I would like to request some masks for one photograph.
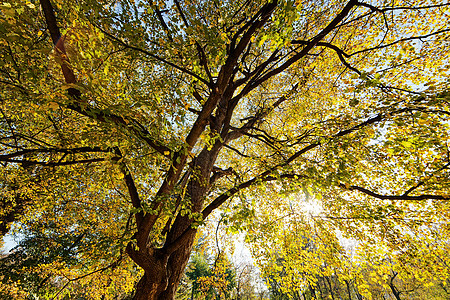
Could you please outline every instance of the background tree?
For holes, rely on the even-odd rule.
[[[362,239],[368,228],[371,235],[387,238],[394,246],[398,222],[412,230],[449,222],[448,79],[449,4],[429,0],[413,6],[407,1],[249,1],[241,2],[203,1],[31,1],[13,0],[1,3],[0,138],[2,233],[11,221],[16,221],[15,232],[39,232],[51,239],[52,234],[71,236],[68,245],[86,232],[78,246],[76,268],[66,259],[48,261],[45,265],[62,287],[53,296],[65,294],[75,282],[97,289],[97,293],[115,294],[104,286],[132,286],[136,264],[143,274],[135,287],[135,299],[172,299],[190,255],[197,228],[217,209],[226,204],[230,220],[240,229],[250,228],[239,225],[243,219],[252,218],[256,196],[263,193],[277,206],[277,195],[304,190],[321,199],[325,212],[346,233]],[[107,270],[118,264],[129,280],[104,275]],[[31,271],[45,266],[29,266]]]
[[[197,299],[201,291],[200,287],[202,278],[206,278],[211,276],[211,271],[206,260],[204,256],[197,255],[192,257],[192,260],[189,267],[190,270],[186,272],[187,276],[192,282],[191,291],[191,295],[190,299]],[[209,292],[209,289],[206,291]]]

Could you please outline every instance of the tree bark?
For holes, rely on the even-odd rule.
[[[349,282],[350,281],[346,280],[345,281],[346,286],[349,299],[350,300],[352,300],[350,287]]]
[[[192,249],[193,242],[195,235],[195,231],[185,244],[169,256],[157,250],[149,251],[145,257],[144,251],[137,251],[133,249],[127,249],[130,256],[138,265],[144,269],[144,275],[139,281],[136,287],[136,291],[133,299],[138,300],[168,300],[173,299],[180,280],[189,258],[190,253]]]
[[[136,287],[136,292],[133,299],[138,300],[168,300],[173,299],[180,280],[189,258],[195,236],[196,230],[188,232],[188,237],[183,240],[184,242],[177,250],[169,254],[162,249],[135,250],[132,246],[127,247],[127,251],[130,256],[138,265],[144,269],[144,275],[139,281]]]
[[[395,287],[394,282],[393,282],[395,278],[398,274],[398,273],[393,271],[393,276],[390,277],[389,287],[391,288],[392,292],[396,299],[397,300],[401,300],[400,295],[400,291]]]
[[[330,280],[328,276],[325,277],[327,284],[328,282],[328,284],[330,291],[331,297],[333,300],[335,299],[334,296],[333,288],[331,284]]]

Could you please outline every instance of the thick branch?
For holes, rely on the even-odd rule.
[[[47,25],[57,52],[61,54],[61,58],[63,59],[62,70],[64,74],[66,82],[70,84],[76,83],[75,76],[72,71],[68,66],[68,61],[65,53],[64,42],[61,36],[59,28],[57,24],[53,8],[49,0],[40,0],[41,5],[45,16]],[[87,105],[85,101],[81,101],[81,91],[75,88],[69,88],[67,93],[76,101],[73,103],[68,105],[67,108],[71,109],[83,115],[103,122],[107,121],[111,121],[116,124],[129,128],[130,121],[126,120],[122,117],[104,111],[100,111]],[[131,120],[131,130],[150,145],[153,149],[166,156],[169,151],[170,154],[170,149],[150,138],[149,132],[135,120]],[[122,42],[125,47],[127,45]]]
[[[216,167],[214,167],[213,170],[213,174],[210,179],[210,184],[214,183],[215,182],[224,176],[231,175],[237,175],[236,171],[232,170],[234,169],[230,167],[227,169],[223,169]]]
[[[33,149],[27,149],[3,155],[0,155],[0,161],[4,160],[5,159],[9,159],[27,154],[40,153],[60,153],[69,154],[84,153],[101,152],[105,153],[106,152],[111,152],[111,150],[107,149],[102,149],[99,147],[80,147],[78,148],[73,148],[63,149],[55,148]]]
[[[88,163],[98,162],[105,161],[105,158],[93,158],[95,159],[75,160],[73,161],[55,162],[35,161],[31,160],[21,160],[7,159],[3,159],[0,161],[14,163],[19,163],[25,165],[33,165],[54,166],[64,166],[77,164]]]
[[[138,122],[132,119],[130,120],[123,118],[122,116],[116,115],[106,111],[101,111],[90,106],[83,106],[76,103],[67,105],[67,108],[71,109],[85,116],[103,123],[111,122],[122,127],[126,128],[131,131],[140,138],[144,141],[151,147],[159,153],[166,156],[171,153],[171,149],[165,146],[160,142],[153,140],[148,130],[142,125]]]
[[[219,207],[227,200],[240,191],[254,185],[259,183],[277,180],[288,178],[295,179],[302,178],[306,177],[302,175],[292,174],[284,174],[276,176],[268,174],[272,173],[266,171],[260,175],[240,184],[237,186],[230,189],[215,199],[202,211],[203,219],[206,219],[211,213],[215,209]]]
[[[130,171],[124,162],[121,167],[122,167],[122,172],[124,176],[124,180],[126,184],[132,203],[133,207],[137,209],[141,209],[141,202],[140,197],[133,178]],[[140,226],[141,223],[143,218],[143,211],[140,210],[134,214],[135,216],[137,226]]]
[[[250,41],[253,34],[260,28],[261,28],[268,19],[277,5],[276,0],[275,2],[264,5],[258,13],[261,16],[259,21],[255,21],[244,34],[235,49],[232,50],[225,63],[221,69],[218,76],[217,81],[211,95],[205,103],[202,110],[187,137],[186,136],[186,141],[188,148],[192,148],[195,144],[203,131],[209,119],[211,114],[216,107],[229,83],[233,70],[238,59]]]
[[[340,13],[317,35],[299,52],[288,60],[278,67],[267,73],[254,82],[249,90],[253,89],[270,78],[282,72],[288,68],[300,59],[307,55],[310,50],[314,47],[329,33],[334,30],[337,25],[348,15],[353,7],[358,3],[357,0],[350,0],[344,7]]]
[[[404,200],[411,201],[434,200],[449,200],[450,198],[449,196],[436,195],[422,194],[424,195],[411,196],[406,193],[405,193],[401,195],[382,195],[362,187],[356,186],[351,186],[345,187],[347,186],[343,184],[339,184],[340,187],[350,191],[358,191],[370,196],[383,200]]]
[[[265,24],[276,7],[278,2],[274,1],[263,6],[257,14],[257,17],[251,25],[249,23],[249,28],[243,35],[236,47],[232,49],[225,63],[220,70],[216,83],[211,94],[205,103],[190,131],[186,138],[186,146],[180,152],[175,154],[173,160],[173,164],[167,173],[166,178],[160,188],[156,196],[158,198],[164,198],[171,190],[180,176],[184,165],[190,152],[203,132],[210,119],[211,114],[217,106],[223,95],[226,89],[230,89],[229,82],[233,74],[234,68],[238,59],[250,41],[253,34]],[[145,245],[149,233],[157,219],[157,215],[146,214],[144,220],[143,224],[138,231],[138,244]],[[161,205],[162,201],[155,201],[153,209],[157,208]]]
[[[56,17],[54,13],[54,10],[49,0],[39,0],[46,20],[47,27],[50,33],[57,54],[61,59],[62,62],[61,65],[62,70],[66,83],[71,84],[76,83],[76,78],[72,70],[69,66],[69,62],[67,57],[64,42],[65,37],[61,37],[61,33],[57,24]],[[77,89],[69,88],[68,91],[70,95],[78,100],[80,99],[81,92]]]
[[[237,36],[242,32],[238,31],[233,38],[230,46],[231,48],[230,54],[227,59],[218,76],[217,83],[219,85],[224,85],[228,84],[230,77],[238,59],[245,49],[249,43],[253,34],[263,26],[267,21],[272,14],[277,5],[277,1],[273,1],[272,3],[268,3],[262,7],[255,17],[260,17],[260,21],[256,18],[251,20],[244,25],[242,29],[248,26],[250,27],[243,35],[236,46],[234,48],[234,42],[237,38]]]

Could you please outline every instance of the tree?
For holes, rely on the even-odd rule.
[[[194,256],[191,266],[192,270],[186,273],[188,278],[192,280],[192,295],[191,299],[230,299],[231,294],[235,284],[235,275],[227,258],[224,253],[218,255],[211,267],[209,266],[204,257]]]
[[[204,256],[196,255],[197,256],[193,256],[192,262],[190,267],[190,271],[186,272],[188,278],[192,281],[191,292],[191,298],[189,299],[195,299],[197,298],[199,293],[201,292],[200,287],[201,282],[200,281],[201,278],[209,277],[211,275],[211,271],[207,262]],[[209,291],[207,291],[208,293],[209,295]],[[195,298],[193,297],[196,296]]]
[[[426,0],[412,6],[408,1],[251,1],[48,1],[10,0],[1,4],[0,116],[2,225],[5,229],[14,221],[16,231],[39,230],[45,235],[72,233],[71,243],[84,233],[77,256],[82,262],[74,268],[64,259],[47,263],[63,288],[86,279],[90,273],[101,277],[102,271],[119,264],[125,269],[132,270],[128,257],[144,272],[135,288],[135,299],[172,299],[189,258],[197,228],[215,211],[224,205],[235,209],[231,220],[236,223],[252,216],[252,200],[265,186],[267,195],[303,190],[322,198],[330,217],[339,218],[342,211],[350,218],[340,225],[359,236],[359,221],[368,219],[374,236],[400,220],[415,228],[448,219],[449,171],[448,144],[448,60],[449,4]],[[104,287],[123,282],[112,276],[101,281]],[[99,284],[98,293],[109,293]],[[382,229],[381,219],[389,219]]]

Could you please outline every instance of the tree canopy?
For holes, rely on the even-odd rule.
[[[1,259],[0,276],[10,297],[41,297],[60,298],[81,295],[91,298],[173,299],[189,258],[197,232],[212,215],[222,213],[222,222],[232,231],[245,231],[255,253],[268,255],[258,258],[261,267],[279,268],[280,260],[289,263],[296,281],[314,286],[317,277],[348,281],[358,277],[331,277],[333,268],[317,269],[317,265],[332,264],[341,271],[354,265],[339,265],[330,256],[345,257],[338,236],[355,239],[368,248],[367,261],[373,261],[369,269],[391,268],[391,284],[399,272],[405,282],[424,270],[437,281],[448,277],[449,220],[450,214],[449,87],[450,5],[444,1],[368,0],[174,1],[113,1],[9,0],[0,4],[0,187],[0,230],[3,235],[12,230],[19,237],[16,249]],[[319,212],[300,213],[300,205],[313,198],[320,208]],[[309,243],[324,251],[305,251]],[[389,287],[389,280],[378,270],[384,285]]]

